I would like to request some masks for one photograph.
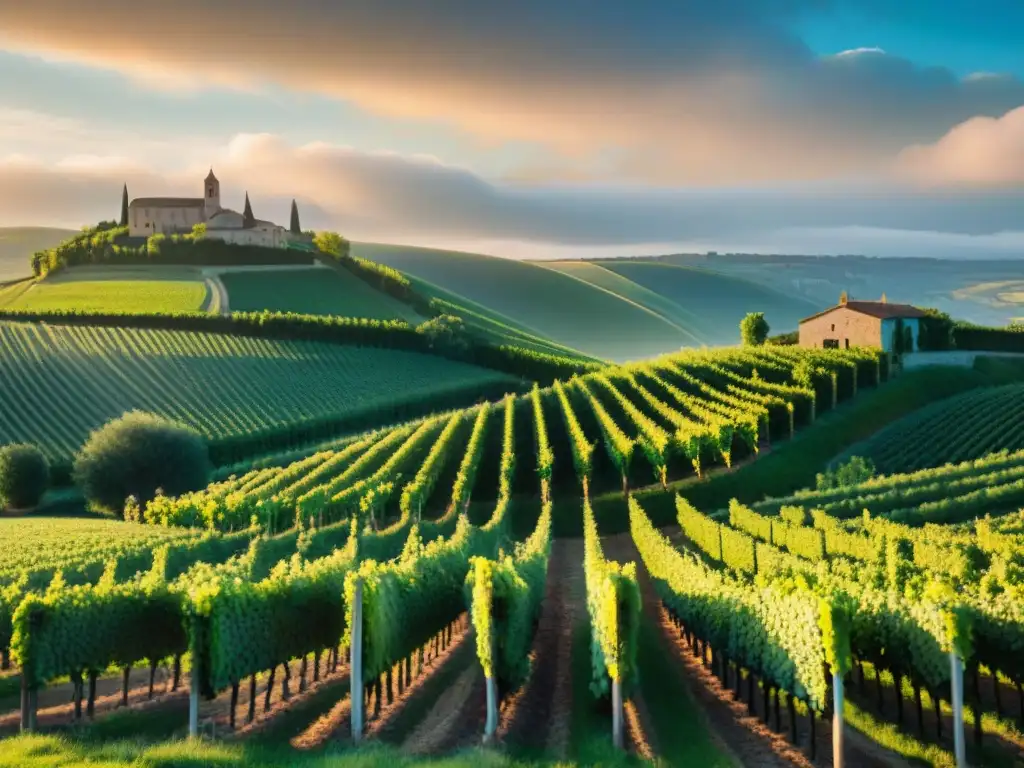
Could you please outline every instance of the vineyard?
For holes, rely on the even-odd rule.
[[[886,373],[873,352],[758,349],[688,352],[595,373],[372,432],[284,462],[238,471],[193,494],[125,506],[126,523],[100,522],[80,534],[43,527],[0,551],[0,635],[7,678],[21,686],[21,710],[0,718],[0,730],[44,730],[60,723],[104,720],[111,708],[166,713],[168,736],[187,732],[255,738],[285,727],[296,756],[330,743],[384,742],[418,754],[448,753],[485,742],[526,757],[584,760],[597,740],[611,750],[597,761],[616,765],[618,750],[684,765],[700,750],[702,764],[725,764],[724,749],[790,756],[778,764],[830,763],[833,744],[856,765],[876,764],[861,740],[845,742],[838,721],[873,735],[891,727],[918,748],[945,756],[967,749],[979,765],[1011,765],[1024,741],[1014,723],[1024,681],[1020,553],[1024,538],[1024,452],[1009,453],[828,490],[811,490],[706,514],[673,492],[679,482],[753,461],[864,388],[877,386]],[[705,745],[698,728],[651,709],[659,685],[671,687],[679,674],[730,731],[729,746]],[[589,499],[598,494],[619,494],[628,508],[628,533],[602,539]],[[659,530],[632,490],[655,487],[674,498],[678,526]],[[579,546],[552,537],[561,517],[573,517],[583,533]],[[742,707],[760,723],[754,731],[734,724]],[[62,685],[69,693],[55,705],[47,691]]]
[[[991,453],[1004,450],[1015,451],[1024,449],[1024,420],[1020,412],[1024,387],[1016,383],[1004,386],[982,389],[966,393],[948,401],[937,403],[892,424],[864,443],[852,447],[846,456],[858,455],[869,458],[881,473],[908,472],[949,463],[977,459]]]
[[[0,351],[5,363],[0,370],[0,397],[6,406],[0,414],[0,442],[34,442],[57,464],[67,464],[92,430],[132,409],[148,410],[191,426],[215,442],[214,455],[224,463],[260,450],[263,435],[290,430],[306,440],[422,414],[425,407],[443,407],[518,388],[518,382],[502,374],[438,357],[411,352],[300,341],[280,341],[210,333],[87,326],[57,326],[0,322]]]

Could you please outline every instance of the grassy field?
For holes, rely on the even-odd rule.
[[[741,280],[701,271],[662,266],[663,272],[636,272],[627,260],[605,264],[578,262],[527,262],[466,253],[373,244],[353,244],[353,253],[382,262],[432,284],[499,316],[492,319],[599,358],[620,361],[644,358],[690,346],[737,343],[739,321],[748,311],[765,311],[778,330],[796,328],[796,319],[811,314],[819,307],[803,299],[794,299]]]
[[[18,284],[0,290],[0,308],[16,310],[43,311],[74,309],[86,311],[159,312],[201,311],[210,304],[210,291],[203,282],[166,280],[160,281],[111,280],[98,281],[57,281],[45,280],[32,284]]]
[[[0,443],[29,441],[40,444],[52,459],[65,462],[81,445],[90,431],[128,410],[140,409],[158,413],[192,426],[211,438],[225,438],[322,418],[358,418],[375,414],[387,421],[386,415],[421,401],[426,404],[437,397],[515,381],[491,371],[419,353],[308,342],[284,342],[205,333],[0,323],[0,351],[5,363],[0,370],[0,399],[7,406],[0,415]]]
[[[35,252],[53,247],[76,233],[72,230],[44,227],[0,227],[0,282],[31,276],[30,256]]]
[[[219,276],[227,290],[229,305],[232,311],[258,311],[263,310],[378,319],[382,320],[401,319],[414,324],[423,321],[411,308],[372,287],[349,272],[325,268],[301,268],[286,270],[233,270],[224,272]]]

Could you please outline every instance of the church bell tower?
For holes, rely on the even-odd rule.
[[[204,182],[204,209],[205,217],[208,219],[221,208],[220,201],[220,184],[211,167],[209,173]]]

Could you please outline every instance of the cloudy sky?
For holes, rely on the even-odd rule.
[[[289,199],[298,198],[307,226],[334,227],[351,238],[460,248],[520,257],[623,254],[695,249],[956,256],[1024,256],[1024,4],[1017,0],[578,0],[499,2],[423,0],[173,0],[0,0],[0,225],[79,225],[116,215],[122,182],[132,195],[201,194],[201,181],[212,164],[230,206],[249,190],[258,216],[286,220]]]

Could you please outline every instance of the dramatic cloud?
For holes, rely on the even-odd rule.
[[[1005,253],[1024,245],[1018,237],[993,236],[1019,226],[1024,194],[921,191],[908,188],[828,185],[720,190],[670,189],[654,190],[622,186],[544,186],[496,183],[432,158],[367,152],[321,143],[294,147],[271,135],[241,135],[215,154],[225,205],[239,207],[245,190],[249,192],[257,215],[285,222],[291,197],[299,199],[305,226],[337,228],[353,239],[390,241],[489,250],[506,255],[535,256],[545,253],[632,253],[670,250],[685,242],[712,249],[787,250],[829,252],[907,253],[914,246],[887,229],[956,234],[953,251]],[[199,164],[169,175],[144,166],[94,157],[51,166],[16,159],[0,163],[0,225],[77,225],[117,215],[122,183],[127,182],[131,195],[197,195],[207,168]],[[920,240],[922,249],[941,248],[941,233]]]
[[[563,166],[598,168],[600,177],[672,184],[718,184],[879,174],[906,145],[934,142],[956,125],[977,116],[997,116],[1024,104],[1024,83],[1014,77],[993,75],[959,79],[946,69],[917,67],[902,58],[869,47],[822,59],[784,30],[785,23],[826,3],[822,0],[723,0],[713,3],[649,3],[624,5],[616,0],[567,0],[563,2],[475,3],[464,0],[405,2],[298,0],[283,4],[271,0],[147,3],[110,0],[89,4],[60,0],[0,3],[0,47],[111,68],[173,88],[234,87],[257,89],[268,83],[343,98],[380,114],[449,124],[488,139],[532,142],[556,150]]]
[[[1011,111],[999,118],[975,117],[955,127],[938,141],[930,145],[916,145],[903,151],[899,159],[899,169],[910,178],[928,184],[1001,187],[1024,187],[1024,106]]]

